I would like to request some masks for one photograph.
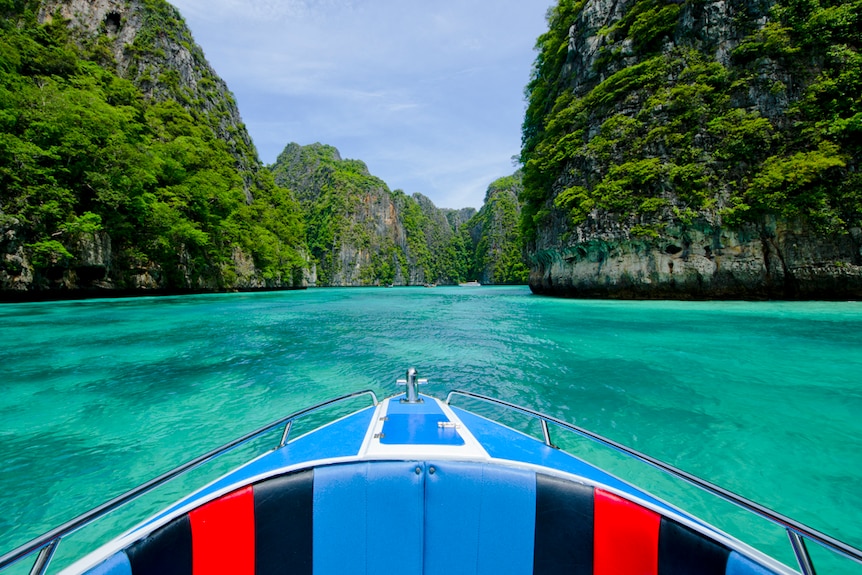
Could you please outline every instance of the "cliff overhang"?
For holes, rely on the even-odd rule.
[[[536,250],[532,257],[530,288],[537,294],[583,298],[703,300],[707,299],[784,300],[862,300],[862,230],[853,227],[849,233],[824,234],[813,230],[803,223],[764,218],[761,222],[730,229],[699,222],[694,225],[671,226],[659,237],[614,237],[598,235],[582,241],[561,242],[558,246]]]

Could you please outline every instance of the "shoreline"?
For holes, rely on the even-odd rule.
[[[80,289],[58,290],[18,291],[0,291],[0,304],[32,303],[58,301],[75,301],[99,299],[114,299],[175,296],[230,293],[255,293],[289,291],[299,291],[309,289],[305,286],[295,287],[228,288],[222,289],[178,289],[164,288],[142,289]]]

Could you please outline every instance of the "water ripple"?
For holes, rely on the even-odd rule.
[[[142,480],[251,429],[311,403],[366,387],[388,396],[409,365],[431,380],[424,392],[441,397],[450,389],[462,388],[521,403],[625,442],[849,539],[862,542],[862,527],[852,521],[862,507],[862,394],[857,379],[862,370],[862,306],[853,303],[601,302],[539,298],[520,286],[512,288],[360,289],[9,305],[1,307],[0,360],[4,366],[0,410],[0,551],[9,548],[131,482]],[[572,447],[613,463],[587,446],[572,442]],[[509,423],[535,434],[528,424],[511,417]]]

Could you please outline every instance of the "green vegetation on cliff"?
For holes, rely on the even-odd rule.
[[[467,268],[463,239],[448,220],[445,212],[435,207],[430,200],[419,194],[408,196],[401,190],[391,191],[383,181],[370,174],[365,164],[359,160],[342,159],[335,147],[319,144],[304,146],[289,144],[270,169],[277,183],[294,191],[301,203],[306,223],[307,243],[316,268],[318,285],[412,285],[428,283],[452,283],[464,280]]]
[[[103,280],[118,288],[134,287],[131,277],[150,270],[161,288],[234,288],[239,280],[236,253],[252,256],[260,282],[294,286],[302,279],[304,235],[297,202],[266,173],[240,172],[234,149],[240,139],[229,141],[218,134],[218,114],[206,121],[195,102],[179,102],[183,87],[157,98],[147,97],[139,86],[104,65],[111,56],[99,41],[78,42],[68,24],[58,17],[43,25],[36,21],[37,2],[0,2],[0,231],[9,232],[0,243],[1,252],[18,255],[0,260],[0,270],[7,278],[20,276],[29,262],[38,288],[49,288],[71,270],[82,268],[81,246],[87,239],[108,235],[112,261],[101,261],[93,279]],[[165,3],[152,0],[147,3],[174,15],[176,11]],[[138,37],[132,50],[144,51],[146,35]]]
[[[478,213],[465,224],[465,231],[471,236],[473,248],[468,277],[490,284],[526,284],[529,273],[524,256],[519,226],[521,210],[517,195],[523,190],[521,172],[514,175],[498,179],[488,186],[484,204]]]
[[[317,266],[318,282],[325,285],[330,283],[342,270],[339,250],[341,245],[348,243],[361,249],[369,247],[372,239],[368,229],[358,225],[352,217],[354,209],[365,200],[365,196],[385,188],[385,183],[370,175],[362,162],[352,160],[341,160],[336,150],[330,146],[318,145],[303,147],[292,144],[287,147],[270,169],[278,185],[295,190],[307,223],[307,244],[313,261]],[[392,274],[390,269],[371,272],[375,276]],[[388,251],[388,245],[382,249]]]
[[[223,82],[210,67],[200,46],[195,43],[177,8],[163,0],[138,0],[141,4],[139,29],[132,44],[123,48],[126,70],[123,76],[131,80],[147,94],[158,100],[170,99],[179,102],[192,116],[195,122],[207,126],[227,146],[243,179],[247,190],[255,186],[254,180],[260,165],[257,152],[245,128],[237,124],[238,112],[236,101]],[[192,70],[184,69],[185,63],[174,66],[165,66],[170,59],[168,55],[178,46],[189,53]],[[108,66],[114,63],[108,50],[108,36],[102,35],[95,41],[94,55],[100,55],[103,65]],[[194,81],[182,77],[183,73],[193,75]]]
[[[694,0],[670,4],[657,0],[630,0],[619,4],[620,19],[599,29],[583,12],[587,0],[561,0],[549,13],[549,31],[539,38],[533,76],[527,88],[528,108],[523,126],[524,206],[522,226],[531,239],[539,227],[550,225],[553,210],[567,214],[570,225],[583,224],[592,213],[613,214],[630,224],[633,234],[657,235],[667,218],[684,223],[703,216],[732,225],[755,221],[767,215],[804,220],[825,231],[839,231],[862,225],[862,52],[862,0],[780,0],[767,4],[736,0],[725,4],[726,22],[712,21],[713,28],[726,27],[715,37],[702,25],[709,2]],[[599,46],[595,58],[588,58],[574,46],[588,37]]]
[[[49,292],[71,290],[201,290],[300,286],[309,278],[322,285],[450,284],[476,278],[499,283],[523,282],[523,269],[519,268],[520,241],[513,232],[519,208],[512,183],[498,182],[486,208],[468,224],[476,210],[441,210],[423,195],[392,191],[359,160],[342,160],[333,147],[289,145],[271,170],[262,167],[228,89],[207,63],[175,7],[162,0],[133,0],[118,4],[92,3],[74,10],[63,0],[0,0],[0,292]]]

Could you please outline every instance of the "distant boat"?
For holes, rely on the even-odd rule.
[[[482,284],[479,282],[474,280],[467,282],[457,284],[461,287],[481,287]]]

